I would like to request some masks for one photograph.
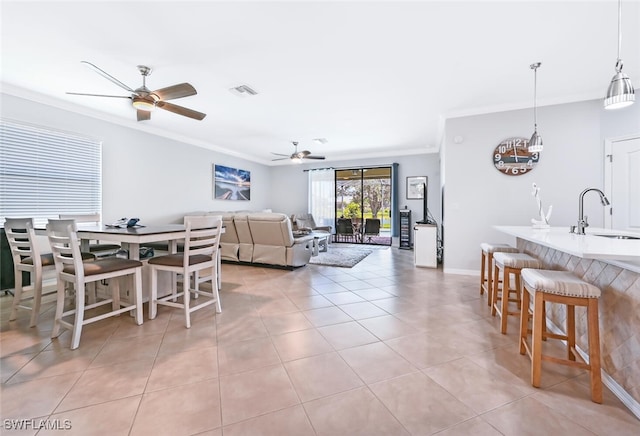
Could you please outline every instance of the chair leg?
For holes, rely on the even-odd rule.
[[[510,277],[511,273],[509,269],[505,268],[503,271],[503,286],[501,302],[501,331],[502,335],[507,333],[507,327],[508,315],[510,292]]]
[[[600,348],[599,333],[598,310],[598,300],[594,298],[588,300],[587,310],[588,326],[588,340],[589,354],[590,378],[592,401],[598,403],[602,403],[603,399],[602,383],[601,378]]]
[[[219,291],[219,283],[218,281],[219,271],[218,267],[215,267],[213,272],[214,272],[212,279],[213,294],[215,299],[216,299],[216,311],[217,313],[221,313],[221,305]]]
[[[18,270],[14,270],[15,280],[15,291],[13,300],[12,307],[9,319],[11,321],[15,320],[17,316],[17,311],[21,301],[23,292],[22,271]]]
[[[184,274],[183,281],[183,302],[184,308],[185,324],[186,328],[191,328],[190,317],[190,274]]]
[[[532,348],[531,384],[535,387],[540,387],[541,376],[542,356],[541,347],[542,349],[542,323],[544,323],[542,307],[544,296],[542,292],[535,292],[534,299],[533,319]]]
[[[155,319],[157,315],[157,269],[152,266],[151,271],[150,289],[149,308],[149,319]],[[137,283],[137,276],[136,281]],[[137,288],[136,293],[137,295]]]
[[[521,299],[521,303],[522,307],[520,315],[520,329],[519,352],[522,356],[526,353],[526,349],[525,344],[527,337],[529,322],[529,312],[530,296],[528,291],[523,288],[522,293]]]
[[[76,291],[76,297],[75,318],[72,332],[71,347],[72,350],[78,348],[80,340],[82,328],[84,321],[85,296],[84,289],[84,283],[80,281],[75,281]]]
[[[56,310],[54,318],[54,324],[51,336],[51,338],[57,338],[60,334],[60,327],[61,329],[60,320],[62,319],[62,315],[64,311],[64,303],[66,296],[66,283],[59,279],[58,279],[57,283],[56,306]]]
[[[120,307],[120,279],[121,278],[117,277],[111,279],[112,284],[111,282],[109,285],[112,290],[112,310],[115,311],[119,309]]]
[[[141,268],[136,268],[133,279],[134,285],[132,290],[133,294],[133,298],[135,302],[136,307],[135,312],[135,320],[137,325],[143,325],[143,315],[142,292],[142,273]]]
[[[491,308],[491,315],[494,316],[496,315],[496,306],[498,299],[498,290],[499,292],[498,285],[499,269],[497,265],[493,268],[493,274],[494,280],[489,282],[493,284],[488,290],[488,296],[489,304]],[[504,285],[503,288],[504,290]]]
[[[484,285],[486,277],[486,263],[485,254],[483,250],[481,250],[481,261],[480,282],[480,295],[483,295],[484,291]],[[489,289],[487,293],[490,293]]]
[[[487,268],[489,272],[487,278],[487,291],[491,296],[491,289],[495,289],[495,287],[494,281],[497,285],[498,280],[497,276],[493,281],[491,272],[493,269],[493,254],[488,252],[487,257]],[[493,303],[490,298],[488,301],[488,306],[492,306]]]
[[[575,332],[575,306],[567,304],[566,308],[567,308],[566,322],[567,344],[567,359],[573,361],[577,360],[574,353],[576,337]]]
[[[35,327],[37,324],[40,312],[42,295],[42,289],[43,285],[42,280],[42,272],[39,273],[34,271],[31,274],[33,285],[33,298],[32,311],[30,321],[30,327]]]

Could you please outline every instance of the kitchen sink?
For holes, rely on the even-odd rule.
[[[640,236],[621,235],[619,234],[594,234],[594,236],[607,237],[607,238],[616,239],[636,240],[640,240]]]

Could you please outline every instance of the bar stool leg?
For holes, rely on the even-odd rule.
[[[503,282],[501,302],[501,333],[506,335],[507,329],[508,309],[510,293],[510,276],[511,274],[509,268],[504,268],[503,273]]]
[[[486,259],[484,250],[481,250],[481,262],[480,283],[480,295],[484,295],[484,287],[486,276]],[[490,293],[490,291],[488,288],[488,293]]]
[[[575,306],[571,305],[567,305],[567,317],[566,321],[567,335],[567,359],[572,361],[576,361],[575,352],[575,342],[576,338],[575,331]]]
[[[589,354],[590,376],[590,380],[592,397],[592,401],[598,403],[602,403],[603,399],[602,383],[601,378],[600,348],[598,314],[598,300],[592,297],[588,302],[587,310],[588,324],[588,340]]]
[[[534,298],[532,344],[532,355],[531,382],[533,387],[540,387],[541,375],[542,349],[542,323],[544,323],[542,306],[544,297],[542,292],[535,292]]]
[[[492,301],[493,296],[492,295],[492,289],[494,289],[494,282],[492,278],[491,270],[493,266],[493,254],[488,252],[487,257],[487,264],[488,262],[487,268],[489,272],[487,279],[488,306],[492,306],[493,302]],[[497,283],[497,279],[496,277],[495,283]]]
[[[521,355],[524,355],[526,352],[525,342],[527,338],[529,321],[529,312],[530,296],[528,291],[524,287],[522,291],[521,302],[522,306],[520,320],[520,332],[519,351]]]

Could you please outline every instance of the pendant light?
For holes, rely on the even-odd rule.
[[[542,137],[538,134],[537,129],[537,108],[536,104],[537,90],[537,70],[540,66],[542,62],[537,62],[530,65],[530,68],[534,70],[534,132],[529,142],[528,149],[529,152],[541,152],[543,149],[543,142]]]
[[[621,0],[618,0],[618,55],[615,68],[616,72],[610,83],[604,103],[604,109],[617,109],[632,105],[634,103],[635,99],[634,89],[630,79],[626,74],[622,73],[623,63],[621,57],[621,43],[622,39],[621,28]]]

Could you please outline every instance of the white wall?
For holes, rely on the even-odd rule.
[[[268,207],[271,194],[269,170],[267,166],[222,154],[214,151],[118,125],[2,93],[2,117],[37,125],[80,134],[99,139],[103,144],[103,221],[109,222],[122,217],[139,217],[144,224],[163,224],[182,221],[183,214],[195,211],[222,210],[261,210]],[[212,166],[215,163],[251,171],[251,201],[229,201],[213,199],[212,179]]]
[[[443,152],[446,156],[443,173],[447,174],[444,183],[444,272],[465,273],[477,273],[479,269],[479,244],[484,241],[515,243],[511,238],[493,229],[494,225],[530,225],[530,219],[537,217],[536,202],[532,195],[531,185],[535,181],[540,188],[544,208],[554,205],[550,222],[552,226],[567,227],[576,224],[578,215],[578,198],[581,191],[588,187],[603,189],[604,159],[604,138],[640,132],[640,105],[614,112],[604,111],[600,99],[586,102],[549,106],[538,108],[538,129],[544,141],[544,149],[537,167],[529,173],[515,177],[502,174],[493,167],[492,152],[498,143],[511,136],[530,137],[533,130],[533,114],[531,109],[449,119],[446,123],[446,135]],[[601,206],[598,196],[590,192],[585,198],[585,213],[593,227],[602,227],[605,208]],[[459,135],[464,141],[457,145],[452,139]]]
[[[405,205],[412,210],[412,221],[420,220],[423,215],[423,200],[406,200],[406,176],[428,176],[428,208],[437,221],[441,223],[440,184],[439,156],[435,154],[421,154],[423,155],[405,156],[390,158],[378,158],[338,161],[299,165],[295,164],[271,167],[271,186],[273,194],[271,200],[273,210],[291,214],[306,213],[308,208],[308,174],[304,169],[315,168],[347,168],[351,167],[355,168],[371,166],[389,166],[393,163],[398,163],[400,208],[404,209]]]

